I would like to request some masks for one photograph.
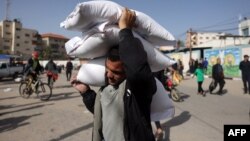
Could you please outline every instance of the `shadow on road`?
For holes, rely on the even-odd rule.
[[[63,85],[52,87],[55,88],[72,88],[72,85],[68,84],[70,85]]]
[[[188,121],[191,117],[190,113],[187,111],[182,112],[180,115],[179,115],[170,120],[169,120],[166,122],[162,124],[163,129],[164,127],[165,132],[165,136],[163,140],[161,141],[170,141],[169,137],[170,133],[170,128],[176,126],[180,125]]]
[[[20,97],[21,96],[14,96],[12,97],[0,98],[0,100],[4,100],[13,99]]]
[[[23,122],[25,121],[32,117],[42,115],[41,113],[37,114],[36,114],[28,116],[12,117],[5,119],[0,120],[0,133],[16,129],[16,128],[30,124],[29,122]]]
[[[46,105],[44,104],[42,105],[38,105],[26,108],[16,110],[12,111],[11,111],[0,113],[0,116],[11,113],[24,111],[27,110],[36,109],[34,108],[39,108],[43,107],[47,105],[52,105],[54,104],[46,104]]]
[[[70,99],[78,97],[80,97],[80,94],[76,94],[75,96],[72,95],[76,93],[74,92],[70,92],[68,93],[64,93],[56,94],[52,94],[52,95],[49,101],[54,101],[63,100]]]
[[[44,103],[44,101],[40,101],[40,102],[31,103],[18,105],[3,105],[5,106],[0,105],[0,110],[3,110],[13,108],[18,108],[32,105],[40,104]],[[51,103],[50,105],[52,105]]]
[[[77,128],[66,133],[62,135],[55,139],[51,139],[50,141],[57,141],[64,140],[64,139],[69,137],[80,132],[89,128],[93,127],[93,123],[94,122],[90,123],[81,127]]]

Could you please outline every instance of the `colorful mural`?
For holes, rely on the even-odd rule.
[[[207,59],[209,63],[207,73],[209,75],[213,74],[212,73],[212,67],[215,63],[216,65],[216,60],[218,57],[221,58],[221,63],[224,69],[224,72],[225,76],[230,77],[239,77],[240,75],[239,65],[241,57],[241,50],[238,48],[222,48],[218,49],[209,49],[204,51],[204,57],[207,58]]]

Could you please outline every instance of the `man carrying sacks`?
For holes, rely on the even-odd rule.
[[[89,86],[75,80],[72,81],[73,86],[80,92],[83,98],[83,101],[88,109],[94,114],[94,118],[93,141],[99,141],[103,140],[108,141],[155,141],[150,121],[150,106],[153,95],[156,91],[156,82],[147,61],[147,55],[143,48],[142,44],[139,39],[134,37],[131,29],[135,21],[135,13],[127,9],[124,9],[119,20],[119,25],[120,31],[119,36],[120,38],[119,45],[117,45],[109,51],[106,61],[106,73],[107,85],[101,88],[99,92],[95,93]]]

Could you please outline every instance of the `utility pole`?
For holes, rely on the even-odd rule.
[[[10,12],[9,14],[10,10],[10,0],[6,0],[6,14],[5,12],[6,16],[5,14],[5,20],[10,20],[10,16],[9,18],[10,14],[9,16]]]
[[[186,44],[189,49],[190,55],[190,61],[192,57],[192,28],[190,28],[187,32],[187,40],[188,40],[187,44]]]

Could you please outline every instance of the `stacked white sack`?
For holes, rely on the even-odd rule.
[[[153,97],[151,105],[151,121],[157,121],[165,119],[171,117],[173,117],[175,112],[174,106],[161,82],[157,79],[156,80],[157,90]],[[77,75],[77,80],[86,84],[94,86],[104,86],[105,84],[105,59],[103,58],[98,58],[100,59],[95,59],[91,60],[87,63],[82,65]]]
[[[119,43],[119,33],[120,29],[116,26],[107,26],[102,34],[100,33],[93,34],[93,36],[85,35],[89,37],[85,37],[81,38],[79,37],[75,37],[68,41],[65,45],[66,51],[68,55],[77,57],[82,58],[87,58],[89,59],[101,57],[107,54],[107,53],[111,46],[115,45]],[[154,72],[159,71],[176,63],[177,62],[173,60],[167,56],[166,56],[147,41],[140,37],[137,33],[133,32],[133,33],[135,37],[140,39],[147,54],[147,59],[151,69]]]
[[[99,59],[95,59],[89,60],[89,62],[82,64],[81,67],[78,72],[76,80],[77,79],[79,81],[84,83],[85,84],[93,86],[104,86],[105,84],[105,58],[97,58]]]
[[[175,111],[175,109],[172,101],[169,97],[169,95],[162,84],[159,80],[155,78],[157,87],[157,90],[153,97],[151,104],[151,121],[159,121],[167,118],[171,118],[174,117]]]
[[[89,2],[84,2],[79,4],[75,7],[74,11],[70,13],[68,17],[64,20],[66,21],[61,22],[60,27],[70,30],[74,30],[82,32],[85,32],[92,28],[101,24],[104,23],[107,25],[116,25],[121,15],[123,7],[116,3],[111,1],[87,1]],[[151,43],[156,46],[160,46],[175,45],[176,43],[175,39],[172,34],[160,25],[157,22],[147,15],[141,12],[134,10],[132,10],[136,12],[136,19],[135,24],[136,22],[137,27],[132,29],[135,31],[143,38]],[[103,28],[99,28],[100,32],[103,32]]]

